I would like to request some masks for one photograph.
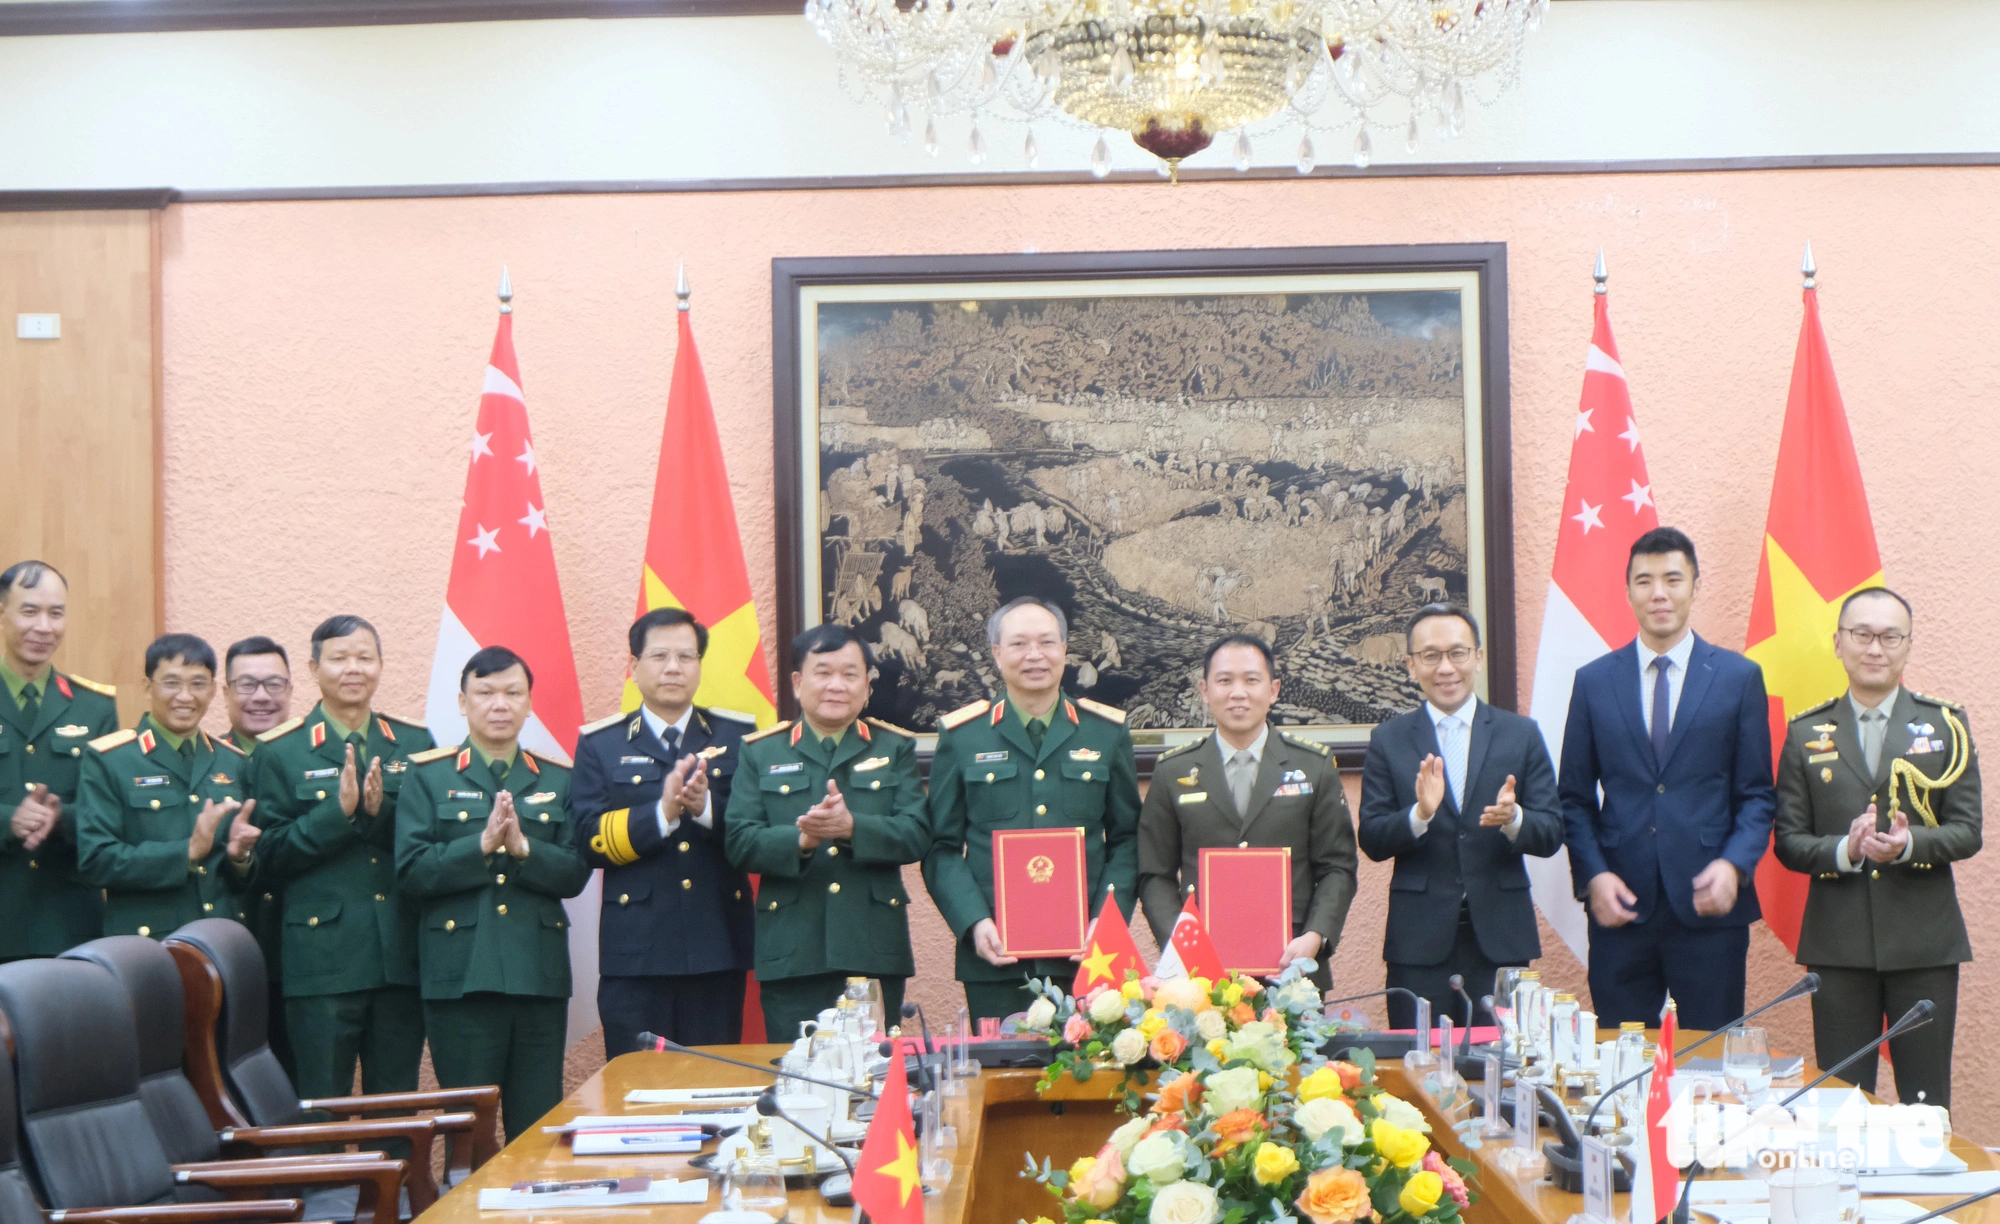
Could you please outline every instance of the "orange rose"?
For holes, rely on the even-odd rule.
[[[1284,1015],[1273,1008],[1266,1008],[1259,1018],[1264,1022],[1271,1025],[1276,1031],[1282,1034],[1286,1031],[1286,1021]]]
[[[1263,991],[1263,987],[1255,978],[1243,977],[1238,980],[1242,986],[1243,996],[1247,998],[1253,998]]]
[[[1141,1135],[1141,1139],[1165,1131],[1173,1130],[1185,1133],[1186,1129],[1186,1120],[1183,1114],[1173,1113],[1161,1117],[1154,1121],[1148,1130]]]
[[[1163,1028],[1154,1037],[1149,1047],[1150,1055],[1163,1064],[1173,1063],[1187,1047],[1187,1040],[1172,1028]]]
[[[1353,1221],[1370,1219],[1373,1215],[1366,1180],[1358,1170],[1336,1167],[1313,1172],[1295,1204],[1302,1214],[1314,1224],[1349,1224]]]
[[[1198,1076],[1185,1073],[1162,1087],[1158,1099],[1150,1111],[1157,1114],[1178,1114],[1200,1099],[1203,1090]]]
[[[1252,1109],[1239,1109],[1223,1115],[1215,1120],[1210,1126],[1219,1138],[1213,1153],[1219,1155],[1254,1138],[1265,1125],[1266,1120],[1260,1112]]]
[[[1360,1087],[1362,1080],[1362,1074],[1360,1068],[1351,1062],[1341,1061],[1336,1061],[1331,1064],[1339,1077],[1343,1089],[1352,1090]]]
[[[1229,1020],[1239,1026],[1253,1022],[1256,1018],[1256,1010],[1246,1002],[1239,1002],[1227,1012]]]

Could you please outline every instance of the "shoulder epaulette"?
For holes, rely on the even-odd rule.
[[[270,743],[302,727],[305,720],[303,716],[298,716],[290,719],[258,735],[257,738],[260,743]]]
[[[211,737],[211,742],[219,748],[223,748],[245,757],[249,755],[246,751],[237,745],[227,736]]]
[[[411,719],[386,713],[381,716],[406,726],[428,731],[427,724],[421,720]]]
[[[1835,697],[1812,706],[1790,716],[1788,722],[1797,722],[1805,718],[1814,716],[1834,706],[1841,698]]]
[[[107,697],[115,698],[118,692],[115,685],[105,684],[72,674],[67,674],[67,678],[74,683],[94,692]]]
[[[1079,707],[1109,721],[1122,726],[1127,722],[1127,714],[1123,710],[1086,698],[1075,698],[1075,704]]]
[[[1920,701],[1962,713],[1964,709],[1962,704],[1947,699],[1913,691],[1911,691],[1911,696]]]
[[[570,770],[572,766],[542,753],[530,751],[524,749],[522,755],[534,763],[539,765],[562,770]]]
[[[137,739],[137,732],[128,728],[119,730],[91,740],[88,745],[92,750],[102,753]]]
[[[917,737],[916,733],[878,718],[868,717],[864,721],[879,728],[904,737],[913,739]]]
[[[944,729],[951,730],[983,714],[991,708],[991,702],[984,698],[941,716],[939,722]]]
[[[458,745],[444,745],[410,754],[406,759],[416,764],[426,764],[452,756],[458,751]]]
[[[756,720],[753,715],[725,708],[709,706],[703,708],[708,714],[730,720],[749,724],[754,727]]]
[[[1206,733],[1194,739],[1167,749],[1160,753],[1156,760],[1163,760],[1197,748],[1208,742],[1211,737]]]
[[[1330,755],[1331,750],[1329,746],[1285,732],[1280,732],[1280,737],[1285,743],[1317,754],[1324,757]]]
[[[779,722],[768,728],[743,736],[740,742],[746,744],[754,742],[786,730],[792,725],[789,719]]]
[[[619,711],[581,726],[579,730],[580,734],[586,735],[627,721],[629,714],[624,711]]]

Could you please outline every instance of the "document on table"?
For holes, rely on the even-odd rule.
[[[575,1133],[572,1142],[572,1150],[577,1156],[676,1153],[700,1152],[704,1137],[699,1131],[652,1128],[633,1130],[592,1130]]]
[[[578,1191],[541,1193],[505,1187],[481,1188],[478,1198],[478,1208],[483,1211],[543,1211],[577,1209],[601,1209],[614,1207],[699,1204],[707,1200],[709,1186],[708,1178],[683,1180],[655,1179],[643,1190],[620,1192],[607,1190],[599,1192]]]
[[[1724,1059],[1707,1057],[1693,1057],[1678,1065],[1677,1071],[1706,1075],[1725,1076]],[[1804,1056],[1770,1058],[1769,1073],[1772,1079],[1781,1080],[1799,1076],[1803,1069]]]
[[[627,1092],[625,1099],[626,1104],[688,1104],[706,1102],[752,1101],[769,1089],[770,1085],[692,1089],[634,1089]]]
[[[1978,1171],[1928,1175],[1918,1174],[1863,1175],[1858,1178],[1860,1192],[1864,1195],[1966,1196],[2000,1187],[2000,1170]]]
[[[1697,1214],[1717,1220],[1724,1224],[1765,1224],[1770,1218],[1770,1206],[1766,1200],[1753,1202],[1715,1203],[1706,1206],[1697,1204],[1692,1208]],[[1900,1224],[1925,1213],[1927,1209],[1903,1199],[1865,1199],[1862,1205],[1863,1224]],[[1764,1183],[1742,1183],[1760,1186]],[[1948,1221],[1950,1217],[1939,1217]]]

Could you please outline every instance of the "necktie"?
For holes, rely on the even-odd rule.
[[[357,772],[365,772],[366,766],[366,740],[362,734],[357,732],[349,734],[344,742],[353,749],[354,753]]]
[[[1457,716],[1448,716],[1438,722],[1440,746],[1445,765],[1447,779],[1455,807],[1463,811],[1465,772],[1467,764],[1466,738],[1462,721]]]
[[[491,766],[491,771],[496,781],[503,782],[511,770],[511,762],[501,759],[495,759]]]
[[[1671,727],[1669,670],[1672,661],[1663,655],[1655,659],[1651,665],[1655,675],[1651,709],[1650,737],[1658,765],[1664,769],[1667,760],[1669,736]]]
[[[820,741],[820,745],[830,761],[836,749],[837,745],[835,740],[829,737],[823,737]]]
[[[681,733],[677,727],[669,726],[663,729],[660,738],[670,759],[674,756]]]
[[[1251,800],[1257,766],[1256,761],[1248,750],[1237,750],[1231,757],[1225,768],[1234,802],[1239,815],[1247,815]]]
[[[1027,726],[1028,737],[1035,748],[1039,749],[1045,738],[1048,728],[1047,724],[1040,719],[1030,720]]]
[[[1886,728],[1886,717],[1881,710],[1867,710],[1861,716],[1860,739],[1868,772],[1872,776],[1878,772],[1881,753],[1884,744]]]
[[[25,686],[22,691],[20,706],[26,728],[32,732],[39,711],[40,701],[38,690],[32,686]]]
[[[185,759],[191,760],[194,755],[194,739],[192,735],[182,742],[178,749],[179,754]]]

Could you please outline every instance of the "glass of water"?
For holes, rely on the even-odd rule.
[[[1724,1076],[1733,1092],[1746,1104],[1751,1104],[1769,1089],[1771,1080],[1767,1032],[1761,1027],[1740,1026],[1727,1031],[1724,1042],[1723,1063]]]

